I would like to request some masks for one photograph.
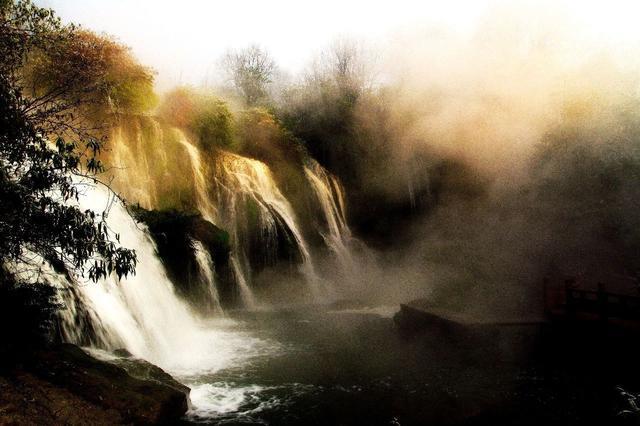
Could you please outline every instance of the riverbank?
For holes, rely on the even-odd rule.
[[[179,421],[188,409],[188,388],[181,385],[157,367],[143,361],[129,360],[131,369],[96,359],[74,345],[65,344],[23,353],[6,353],[0,373],[0,423],[23,425],[55,425],[59,424],[82,425],[145,424],[173,424]],[[138,373],[149,376],[144,378],[134,377]]]

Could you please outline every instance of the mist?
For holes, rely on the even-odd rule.
[[[603,39],[596,44],[568,13],[541,12],[539,7],[501,4],[493,7],[467,35],[436,26],[402,30],[380,43],[341,38],[328,45],[299,76],[292,77],[276,94],[284,121],[306,109],[320,115],[316,127],[294,129],[294,133],[312,144],[317,137],[317,147],[310,146],[311,153],[346,185],[350,223],[371,248],[375,261],[363,262],[355,294],[364,299],[400,301],[427,296],[441,304],[478,313],[501,311],[508,316],[540,317],[544,306],[542,281],[546,277],[579,276],[592,285],[604,276],[616,276],[614,284],[629,287],[635,276],[637,240],[633,230],[638,217],[635,168],[638,160],[634,140],[637,130],[638,72],[635,47]],[[355,94],[357,99],[340,121],[331,115],[335,110],[341,91]],[[326,146],[339,139],[349,140],[350,148]],[[342,58],[349,67],[336,74]]]
[[[634,292],[637,269],[638,178],[638,86],[637,47],[601,44],[585,46],[581,31],[567,16],[551,19],[538,8],[524,9],[518,6],[495,8],[472,35],[462,37],[443,28],[417,31],[407,30],[388,41],[378,63],[386,91],[376,102],[361,107],[356,118],[393,142],[382,171],[379,164],[364,164],[362,173],[379,194],[391,199],[409,199],[407,186],[415,185],[410,191],[426,193],[423,202],[410,211],[411,220],[381,256],[392,270],[379,278],[386,284],[382,298],[428,297],[444,305],[480,314],[501,312],[507,316],[540,317],[543,313],[543,278],[577,276],[590,286],[607,277],[610,285]],[[382,121],[371,112],[380,107],[387,111]]]

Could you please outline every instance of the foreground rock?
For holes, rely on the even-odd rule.
[[[169,374],[155,365],[143,359],[135,357],[130,353],[122,348],[113,352],[118,358],[107,361],[122,368],[131,376],[139,379],[156,383],[167,386],[188,396],[190,392],[190,388],[177,381]]]
[[[34,424],[47,425],[60,424],[83,425],[129,424],[169,424],[178,422],[188,409],[188,398],[184,387],[178,388],[166,384],[159,380],[143,380],[133,377],[120,367],[91,357],[76,346],[64,344],[50,349],[37,351],[17,357],[15,362],[5,365],[0,375],[0,424]],[[158,378],[160,369],[154,366],[146,368]]]

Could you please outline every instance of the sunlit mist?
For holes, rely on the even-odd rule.
[[[640,40],[640,34],[635,17],[640,13],[640,5],[633,0],[601,1],[503,1],[477,0],[433,1],[403,0],[390,3],[385,1],[346,1],[330,0],[319,4],[285,0],[271,2],[255,1],[225,1],[187,0],[177,9],[175,2],[147,0],[135,1],[116,0],[106,3],[99,0],[39,0],[38,4],[53,8],[67,21],[80,23],[94,30],[109,33],[133,48],[140,60],[159,71],[158,86],[163,89],[179,84],[205,84],[216,79],[216,61],[228,48],[239,48],[255,42],[270,51],[286,71],[294,72],[302,70],[311,57],[336,37],[366,39],[368,43],[384,46],[396,33],[411,30],[430,32],[444,30],[464,35],[472,34],[497,10],[509,9],[500,25],[517,25],[517,32],[538,31],[541,25],[573,32],[579,44],[573,48],[580,50],[588,46],[610,47],[612,43],[624,43],[622,50],[635,46]]]

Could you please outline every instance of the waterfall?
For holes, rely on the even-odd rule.
[[[73,298],[69,292],[61,292],[69,312],[64,313],[62,330],[67,341],[81,343],[75,318],[78,305],[89,311],[101,346],[111,349],[123,347],[135,355],[170,369],[213,366],[222,360],[216,358],[211,348],[216,347],[218,337],[215,331],[206,328],[184,301],[177,297],[161,263],[156,255],[154,245],[143,226],[136,224],[119,202],[114,201],[104,189],[92,188],[80,197],[80,209],[90,209],[105,216],[110,229],[119,234],[123,245],[136,251],[138,262],[135,275],[119,280],[114,274],[96,283],[76,276],[76,283],[70,285],[77,289]]]
[[[244,306],[250,309],[256,307],[257,303],[252,291],[247,282],[245,274],[235,254],[233,254],[230,259],[235,276],[236,280]]]
[[[247,158],[227,152],[221,151],[218,155],[216,161],[216,180],[217,198],[220,204],[224,205],[224,224],[231,234],[234,247],[241,248],[240,234],[243,221],[242,215],[246,215],[246,203],[251,202],[255,209],[262,242],[267,250],[267,254],[271,254],[277,247],[278,243],[277,238],[278,224],[282,223],[291,234],[293,241],[289,241],[299,250],[301,261],[300,270],[304,276],[312,296],[316,297],[321,295],[320,280],[315,271],[308,245],[297,223],[296,216],[290,204],[279,190],[267,165],[257,160]],[[237,257],[233,262],[240,263]]]
[[[341,186],[335,177],[331,175],[316,162],[312,161],[310,166],[305,168],[305,173],[318,200],[328,227],[328,233],[321,233],[327,245],[340,257],[349,257],[349,252],[347,246],[351,237],[351,232],[347,225],[344,207],[343,195]]]
[[[305,174],[318,201],[326,227],[326,231],[319,231],[327,246],[331,251],[339,265],[343,278],[352,281],[359,279],[360,266],[353,254],[353,246],[357,241],[353,238],[347,223],[343,189],[337,178],[329,173],[316,161],[310,160],[309,165],[305,167]]]
[[[141,136],[137,135],[137,141],[134,147],[130,146],[123,135],[123,129],[119,127],[113,131],[110,140],[110,146],[112,147],[111,160],[112,165],[117,171],[118,182],[121,187],[126,188],[127,196],[141,205],[147,207],[155,205],[157,201],[155,195],[155,182],[150,175],[148,162],[146,156],[141,154]]]
[[[205,285],[206,285],[210,295],[210,299],[216,312],[222,312],[222,307],[220,303],[217,287],[215,279],[214,264],[209,252],[205,249],[201,242],[197,240],[193,242],[196,260],[205,280]]]
[[[331,292],[324,280],[320,278],[309,246],[292,206],[279,189],[268,166],[260,161],[220,150],[205,152],[199,149],[182,130],[160,125],[154,118],[139,117],[124,119],[112,133],[112,149],[106,162],[115,165],[114,185],[131,202],[153,209],[184,209],[197,208],[204,219],[229,232],[231,249],[228,267],[235,282],[237,293],[245,307],[255,307],[257,303],[254,293],[256,279],[265,267],[274,267],[280,262],[296,265],[306,284],[306,292],[315,300]],[[326,244],[339,260],[341,272],[347,270],[353,263],[350,251],[351,235],[345,219],[345,210],[342,189],[338,180],[312,161],[305,171],[311,192],[315,195],[328,227],[321,233]],[[202,273],[200,279],[209,282],[209,274],[202,250],[198,251],[200,258],[196,259]],[[211,292],[211,305],[216,306],[221,302]]]
[[[179,135],[179,141],[186,149],[190,157],[193,174],[194,175],[195,189],[197,197],[198,208],[204,219],[216,224],[218,215],[217,210],[212,202],[208,192],[208,187],[203,170],[203,166],[200,158],[200,154],[198,149],[188,141],[183,132],[176,130]]]
[[[214,185],[208,185],[203,168],[199,150],[187,140],[186,136],[179,130],[179,141],[186,149],[189,155],[194,176],[195,188],[197,196],[198,208],[204,218],[212,223],[218,225],[222,225],[218,219],[218,210],[211,201],[211,197],[209,193],[209,187]],[[230,260],[243,303],[245,307],[252,308],[256,306],[255,296],[247,283],[246,275],[244,269],[241,265],[235,251],[231,253]],[[233,243],[234,247],[237,247],[237,237],[234,232]],[[233,202],[229,208],[235,208]],[[232,229],[236,229],[235,225]]]
[[[158,208],[162,194],[166,191],[166,186],[174,183],[166,181],[175,177],[175,171],[170,169],[168,150],[167,136],[172,136],[172,132],[164,132],[162,127],[158,121],[150,117],[120,117],[118,126],[112,129],[106,151],[100,153],[100,158],[107,166],[108,173],[107,179],[113,179],[113,184],[128,200],[133,201],[146,208]],[[171,161],[175,163],[174,153],[171,153]]]

